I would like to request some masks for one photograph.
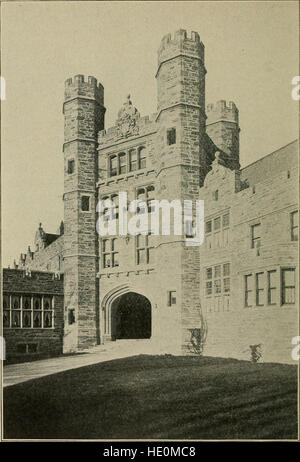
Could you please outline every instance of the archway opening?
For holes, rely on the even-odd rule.
[[[115,299],[112,305],[111,316],[111,334],[113,340],[120,339],[136,339],[151,338],[151,304],[149,300],[142,295],[133,292],[129,292]]]

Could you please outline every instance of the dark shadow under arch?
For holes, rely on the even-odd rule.
[[[120,339],[136,339],[151,338],[151,302],[144,296],[134,292],[129,292],[120,296],[112,303],[111,316],[111,336],[113,340]]]

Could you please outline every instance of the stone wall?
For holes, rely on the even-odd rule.
[[[63,342],[64,303],[63,288],[63,276],[57,277],[54,273],[38,271],[32,271],[29,276],[24,270],[14,269],[3,269],[3,296],[10,296],[16,295],[21,296],[48,296],[53,298],[53,322],[52,327],[48,328],[20,327],[11,327],[5,328],[3,333],[6,343],[6,355],[8,361],[24,361],[59,355],[62,354]],[[29,349],[26,347],[27,352],[24,351],[24,345],[29,345]]]

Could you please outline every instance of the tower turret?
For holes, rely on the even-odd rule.
[[[239,134],[240,130],[239,125],[239,112],[235,104],[231,100],[227,106],[226,101],[222,100],[214,104],[209,104],[207,107],[207,112],[206,131],[208,135],[220,151],[226,154],[226,164],[229,168],[236,169],[240,169],[239,156]]]
[[[88,77],[86,81],[83,75],[77,75],[65,81],[65,99],[63,107],[64,119],[64,181],[64,277],[65,321],[64,352],[73,351],[95,345],[98,339],[97,324],[97,286],[96,277],[98,261],[97,256],[96,217],[96,207],[97,137],[98,131],[104,129],[104,88],[94,77]]]
[[[192,32],[189,36],[186,31],[181,29],[173,35],[169,34],[163,38],[158,51],[157,89],[158,101],[157,123],[158,127],[157,144],[160,164],[158,169],[157,184],[157,199],[180,200],[183,205],[183,200],[193,200],[195,214],[195,202],[199,197],[199,189],[208,169],[204,147],[206,117],[205,112],[205,84],[204,47],[197,32]],[[177,287],[177,313],[174,309],[166,320],[166,325],[162,325],[162,329],[172,328],[174,332],[174,338],[178,339],[181,347],[189,342],[189,329],[195,326],[196,319],[200,308],[199,301],[200,282],[199,246],[186,246],[186,238],[184,234],[180,237],[172,235],[160,237],[159,256],[161,274],[164,274],[164,279],[160,278],[160,284],[164,291],[166,287]],[[172,251],[172,272],[169,271],[170,265],[169,255]],[[174,326],[174,318],[179,322]]]

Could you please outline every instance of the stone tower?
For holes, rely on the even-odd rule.
[[[162,40],[158,53],[158,70],[156,75],[157,81],[158,103],[157,122],[158,126],[157,145],[159,156],[159,164],[157,178],[157,198],[170,200],[179,199],[182,204],[184,200],[192,200],[195,208],[195,200],[199,199],[199,189],[208,168],[204,148],[206,118],[205,111],[205,84],[204,47],[197,32],[192,32],[189,38],[185,30],[178,30],[174,35],[168,34]],[[172,327],[175,336],[179,337],[180,345],[184,346],[188,343],[189,328],[197,326],[200,312],[199,295],[200,291],[199,258],[199,246],[187,246],[185,236],[171,236],[161,236],[159,252],[161,283],[166,287],[177,287],[177,312],[173,311],[171,315],[175,320],[177,316],[177,324],[179,331],[175,332],[177,327]],[[170,319],[167,324],[163,328],[170,328]]]
[[[98,315],[98,292],[96,278],[98,261],[97,253],[96,214],[97,136],[98,131],[104,128],[104,87],[93,77],[88,77],[86,82],[83,75],[78,75],[65,81],[65,96],[63,108],[64,118],[64,270],[64,297],[65,313],[64,352],[74,351],[95,345],[98,341],[99,332],[97,323]]]
[[[236,169],[240,169],[239,156],[239,113],[235,104],[231,100],[227,106],[226,101],[221,100],[214,105],[210,103],[207,107],[207,112],[206,131],[208,135],[217,147],[226,154],[226,164],[229,168]]]

